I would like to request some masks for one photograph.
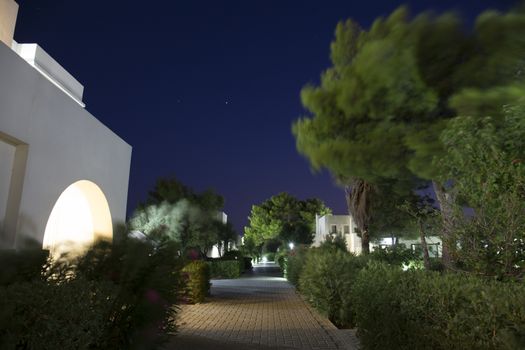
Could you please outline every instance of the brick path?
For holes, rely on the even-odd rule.
[[[188,349],[274,349],[301,349],[308,350],[357,349],[357,340],[351,331],[339,330],[305,303],[286,280],[279,275],[279,270],[273,263],[254,267],[254,273],[242,278],[233,280],[212,280],[211,296],[207,302],[200,304],[183,306],[179,318],[179,333],[175,342],[186,343]],[[202,344],[194,346],[196,342],[213,341],[208,347]],[[173,349],[185,348],[174,344]]]

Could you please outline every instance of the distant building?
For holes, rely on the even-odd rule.
[[[228,243],[228,247],[221,246],[220,249],[218,245],[214,245],[210,251],[208,252],[207,256],[211,258],[217,258],[221,257],[224,253],[226,251],[234,250],[237,249],[237,245],[240,239],[240,237],[239,236],[235,242],[230,242]],[[227,214],[221,211],[217,213],[217,217],[219,221],[226,225],[227,221]]]
[[[328,235],[340,234],[345,236],[348,251],[357,254],[361,254],[361,238],[358,237],[356,233],[356,225],[351,215],[334,215],[328,214],[323,216],[316,215],[316,230],[314,238],[313,246],[318,246],[325,241]]]
[[[322,216],[316,215],[316,230],[314,238],[313,246],[318,246],[326,240],[327,236],[338,234],[343,235],[346,241],[348,251],[358,255],[362,253],[362,243],[361,239],[356,232],[357,227],[351,215],[333,215],[330,214]],[[383,248],[395,244],[402,244],[411,249],[416,250],[421,249],[421,243],[419,239],[412,239],[385,237],[377,241],[371,242],[370,249],[373,250],[379,247]],[[441,239],[436,236],[428,236],[426,239],[430,257],[440,257],[442,246]]]
[[[0,0],[0,217],[0,249],[18,249],[38,245],[46,249],[55,250],[68,245],[68,250],[87,245],[99,238],[112,239],[114,224],[125,222],[128,185],[132,148],[124,141],[87,111],[83,99],[84,87],[37,44],[19,44],[12,40],[19,6],[12,0]]]

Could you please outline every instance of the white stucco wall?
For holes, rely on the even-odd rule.
[[[15,1],[11,0],[0,0],[0,41],[5,42],[10,47],[13,39],[13,37],[18,11],[18,5]]]
[[[326,215],[321,217],[317,216],[316,219],[316,231],[313,246],[319,246],[326,238],[328,234],[332,233],[332,225],[336,226],[337,233],[344,234],[346,241],[348,251],[358,254],[361,253],[361,240],[355,232],[355,224],[351,215]],[[343,228],[348,225],[349,233],[345,234]]]
[[[0,149],[1,164],[15,163],[10,171],[14,171],[8,200],[7,221],[15,215],[17,219],[15,224],[0,231],[0,243],[2,247],[21,247],[26,237],[42,243],[47,221],[55,203],[63,191],[70,185],[80,180],[89,180],[98,185],[108,201],[113,223],[125,222],[125,218],[131,155],[131,147],[70,97],[19,56],[4,43],[0,41],[0,140],[16,147],[17,156],[11,162]]]

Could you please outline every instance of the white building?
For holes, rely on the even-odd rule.
[[[316,215],[316,230],[314,238],[313,246],[319,246],[324,241],[329,234],[341,234],[345,236],[348,251],[356,254],[360,254],[362,250],[361,243],[361,238],[356,235],[356,225],[351,215],[334,215],[328,214],[323,216]]]
[[[77,242],[82,246],[100,237],[112,238],[114,224],[125,222],[126,207],[131,155],[131,147],[86,110],[82,99],[84,87],[37,44],[18,44],[13,39],[18,9],[18,5],[12,0],[0,0],[0,248],[24,248],[30,242],[53,250],[67,243]]]
[[[316,229],[313,246],[318,246],[325,241],[327,236],[331,234],[343,234],[346,240],[347,250],[355,254],[360,254],[362,251],[362,243],[361,238],[357,236],[355,223],[351,215],[333,215],[329,214],[324,216],[320,216],[316,215]],[[392,237],[385,237],[376,242],[371,242],[370,249],[373,250],[378,247],[384,247],[391,246],[395,243],[404,245],[408,248],[415,250],[421,247],[421,243],[419,239],[409,239],[401,238],[394,241]],[[428,236],[426,239],[430,257],[437,257],[441,256],[442,243],[440,238],[436,236]]]

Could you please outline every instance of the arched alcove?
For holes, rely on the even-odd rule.
[[[93,182],[85,180],[81,180],[72,184],[63,191],[56,202],[50,215],[46,226],[43,244],[43,248],[48,249],[54,254],[60,254],[68,252],[74,253],[80,252],[86,248],[98,239],[102,239],[111,240],[113,235],[112,220],[110,210],[105,196],[101,189]]]

